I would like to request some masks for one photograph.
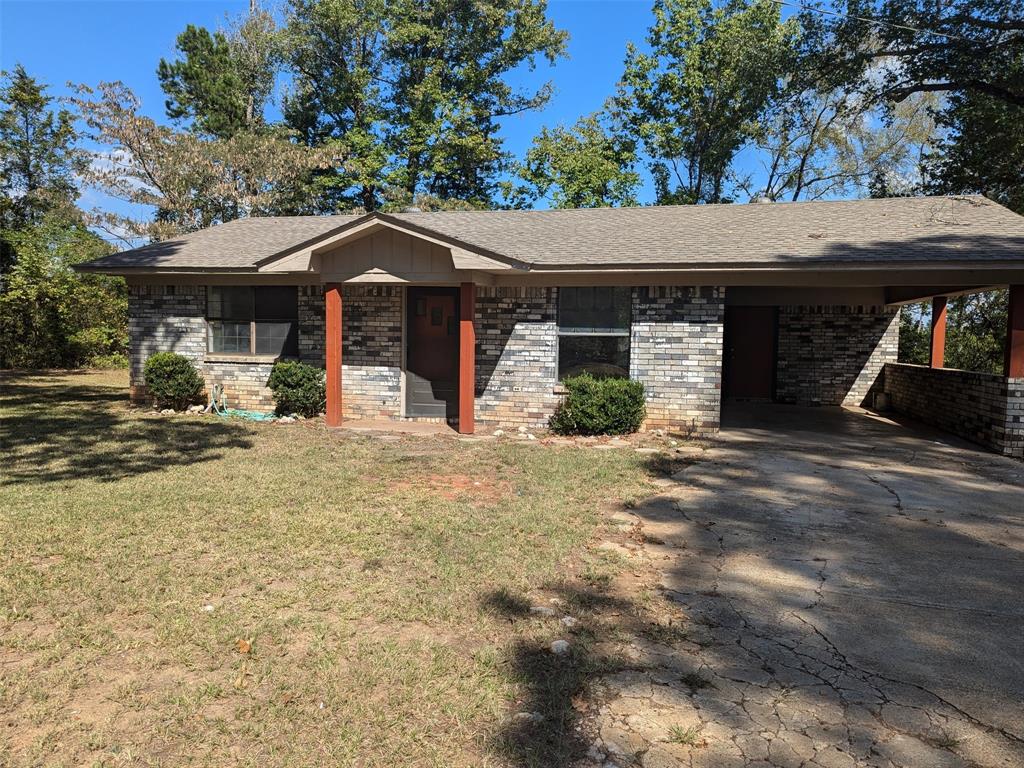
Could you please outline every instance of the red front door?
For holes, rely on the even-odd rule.
[[[728,398],[770,400],[774,394],[776,355],[776,323],[777,311],[775,307],[737,307],[726,307],[724,332],[723,395]]]
[[[409,288],[407,370],[431,382],[456,382],[458,377],[458,351],[459,347],[457,297],[454,290]]]

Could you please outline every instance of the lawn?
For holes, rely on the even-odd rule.
[[[120,373],[2,374],[2,463],[0,467],[0,765],[539,765],[567,763],[576,747],[566,733],[576,726],[567,696],[581,692],[583,631],[571,637],[575,652],[562,659],[545,650],[553,639],[569,636],[557,619],[529,614],[530,603],[601,587],[602,570],[615,567],[592,544],[609,506],[650,492],[649,457],[634,451],[536,445],[527,441],[371,436],[328,431],[317,420],[287,425],[246,423],[202,416],[162,416],[127,406],[125,375]],[[546,718],[533,736],[524,736],[524,707]],[[558,609],[586,611],[586,598]]]

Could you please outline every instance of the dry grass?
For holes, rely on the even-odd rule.
[[[502,765],[534,762],[534,753],[499,735],[524,698],[523,648],[543,648],[559,627],[529,617],[515,621],[492,606],[496,594],[517,605],[531,592],[587,565],[580,553],[599,523],[597,508],[611,500],[642,495],[648,480],[636,453],[419,437],[391,440],[329,432],[316,422],[282,425],[224,422],[211,417],[162,417],[127,408],[123,373],[55,374],[3,376],[0,485],[0,765]]]

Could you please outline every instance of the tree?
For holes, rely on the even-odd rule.
[[[945,361],[946,367],[1001,374],[1004,370],[1008,306],[1008,293],[1005,289],[987,292],[971,294],[950,299],[947,310],[947,328]]]
[[[74,176],[82,170],[84,159],[75,146],[76,136],[73,115],[66,108],[55,111],[50,107],[54,99],[46,95],[47,86],[38,82],[19,63],[12,72],[3,72],[0,87],[0,190],[3,196],[0,202],[0,226],[10,229],[30,226],[51,211],[72,209],[78,194]],[[11,265],[5,262],[2,272]]]
[[[614,124],[609,125],[609,113],[601,112],[582,117],[571,127],[544,128],[534,139],[518,172],[526,184],[525,194],[533,199],[546,198],[554,208],[589,208],[637,204],[636,192],[641,181],[635,167],[637,162],[636,142],[627,136]]]
[[[96,155],[85,174],[87,181],[107,194],[137,206],[153,207],[157,210],[156,221],[96,212],[91,222],[128,241],[143,238],[161,239],[221,222],[248,216],[290,213],[297,204],[313,171],[341,162],[331,145],[312,149],[292,141],[290,135],[280,129],[238,133],[227,139],[210,139],[187,132],[177,132],[139,114],[140,102],[122,83],[101,83],[97,92],[81,86],[76,101],[94,141],[108,149]]]
[[[924,162],[928,175],[925,188],[934,193],[980,192],[1024,213],[1024,55],[1024,0],[883,0],[852,0],[841,8],[848,16],[817,22],[831,37],[831,44],[822,48],[821,59],[833,68],[840,61],[848,79],[879,102],[899,103],[913,94],[938,93],[944,101],[934,109],[943,140]]]
[[[17,261],[7,278],[0,300],[0,367],[72,367],[123,362],[127,346],[127,291],[123,279],[92,275],[79,275],[72,271],[72,265],[108,254],[113,249],[80,221],[71,221],[61,214],[49,213],[32,225],[3,233],[18,253]]]
[[[269,100],[280,58],[277,32],[272,16],[254,5],[245,20],[235,22],[227,33],[190,25],[178,36],[176,47],[181,57],[173,61],[160,60],[157,71],[161,86],[167,96],[165,106],[168,117],[177,120],[187,119],[195,131],[222,138],[230,138],[243,131],[257,132],[264,126],[264,110]]]
[[[398,188],[408,200],[422,194],[484,206],[492,201],[500,174],[511,162],[503,148],[498,129],[503,117],[544,106],[551,94],[550,86],[517,91],[506,80],[518,66],[533,67],[538,55],[553,61],[564,52],[566,36],[547,19],[545,0],[499,0],[487,3],[470,3],[454,0],[291,0],[287,29],[289,60],[296,78],[293,94],[285,101],[286,121],[313,146],[333,137],[344,145],[349,162],[324,184],[330,197],[326,207],[360,206],[369,211],[381,205],[388,188]]]
[[[901,103],[880,108],[860,94],[837,88],[825,93],[814,89],[785,93],[758,127],[752,140],[764,167],[764,174],[737,179],[737,186],[753,198],[773,200],[811,200],[886,190],[882,197],[921,188],[922,182],[922,161],[931,144],[935,129],[932,111],[935,101],[930,95],[911,97]]]
[[[649,159],[659,203],[726,202],[726,184],[730,165],[737,152],[757,130],[758,121],[778,91],[782,74],[793,57],[796,23],[781,23],[779,7],[768,0],[730,0],[717,8],[711,0],[656,0],[654,10],[655,21],[648,34],[649,54],[629,45],[620,101],[629,110],[632,126]]]

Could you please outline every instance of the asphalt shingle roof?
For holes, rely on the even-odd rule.
[[[402,212],[388,217],[445,239],[539,268],[587,269],[619,266],[639,268],[679,267],[702,268],[793,266],[808,264],[865,264],[921,262],[1024,262],[1024,218],[978,195],[739,205],[674,206],[535,211]],[[251,269],[259,262],[364,218],[352,216],[251,218],[228,223],[175,239],[116,254],[90,263],[90,268],[115,270],[122,267]]]

